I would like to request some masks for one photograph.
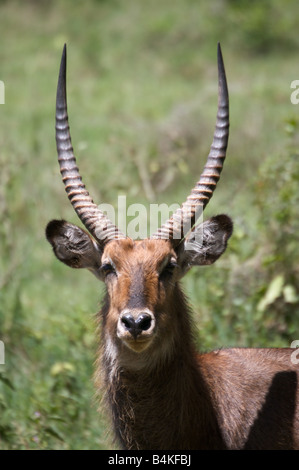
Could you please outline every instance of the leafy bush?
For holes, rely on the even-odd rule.
[[[294,4],[294,0],[286,0],[283,4],[279,1],[271,0],[229,0],[227,16],[232,28],[235,32],[238,38],[238,48],[240,48],[240,40],[242,45],[242,51],[246,50],[251,53],[258,54],[272,53],[274,51],[289,51],[296,47],[297,39],[293,34],[291,24],[295,19],[291,17]]]
[[[298,210],[299,200],[299,153],[298,149],[299,133],[299,124],[297,119],[291,119],[287,122],[286,130],[289,134],[290,141],[286,150],[282,153],[269,157],[260,170],[260,176],[257,186],[257,204],[260,210],[261,218],[259,226],[263,236],[261,240],[265,245],[265,254],[263,258],[263,264],[267,271],[266,281],[268,285],[264,296],[258,304],[259,310],[269,313],[271,311],[275,319],[275,327],[289,335],[296,332],[298,319],[299,297],[299,246],[298,242],[299,226]]]
[[[209,270],[193,271],[191,278],[186,283],[194,302],[202,312],[198,322],[200,326],[200,345],[210,348],[216,345],[267,346],[289,346],[293,340],[298,339],[299,303],[299,245],[298,241],[299,225],[298,211],[299,201],[299,154],[298,150],[299,130],[298,120],[292,119],[287,122],[286,129],[289,135],[289,141],[285,150],[270,156],[261,164],[256,181],[250,184],[250,191],[254,195],[250,205],[251,217],[247,220],[246,211],[243,219],[239,218],[235,221],[235,232],[230,242],[227,252],[214,268],[209,266]]]

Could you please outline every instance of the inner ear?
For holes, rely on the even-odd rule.
[[[185,240],[181,245],[179,251],[179,259],[182,270],[185,272],[194,265],[208,265],[213,263],[223,254],[226,249],[228,240],[232,234],[233,228],[232,220],[226,215],[222,214],[211,218],[196,227]]]
[[[46,226],[46,237],[50,244],[52,245],[54,253],[60,261],[73,268],[87,268],[100,279],[99,269],[101,265],[101,259],[102,253],[98,245],[86,231],[74,225],[63,220],[53,220]]]

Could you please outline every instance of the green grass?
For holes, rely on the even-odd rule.
[[[48,220],[61,217],[78,224],[64,191],[56,159],[54,128],[55,93],[61,52],[65,41],[68,45],[68,103],[73,142],[80,170],[95,201],[116,204],[118,195],[127,194],[127,203],[181,203],[203,168],[213,133],[217,102],[217,75],[216,56],[217,42],[221,41],[230,91],[231,129],[228,157],[219,186],[207,210],[207,216],[225,211],[233,217],[236,228],[228,250],[216,266],[191,271],[183,282],[194,308],[198,331],[198,344],[203,350],[222,346],[287,346],[298,337],[298,282],[297,213],[299,172],[298,161],[298,108],[290,103],[290,83],[298,77],[298,36],[295,22],[299,12],[296,0],[258,2],[170,0],[140,2],[134,1],[13,1],[0,1],[0,78],[5,84],[5,105],[0,105],[0,178],[0,339],[6,343],[6,364],[0,367],[0,449],[103,449],[112,447],[104,414],[97,414],[92,377],[97,342],[93,317],[99,307],[103,287],[88,273],[70,270],[55,259],[43,234]],[[283,286],[274,288],[277,276],[283,276]],[[142,169],[148,174],[146,184],[142,178]]]

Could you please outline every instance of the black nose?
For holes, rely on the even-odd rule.
[[[147,313],[140,313],[136,319],[129,313],[125,315],[121,316],[121,321],[126,330],[128,330],[132,336],[136,339],[142,332],[147,330],[151,327],[152,320],[151,316]]]

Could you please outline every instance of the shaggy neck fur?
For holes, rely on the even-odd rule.
[[[171,328],[161,337],[157,337],[147,350],[141,353],[136,353],[108,335],[105,329],[106,316],[109,310],[109,300],[107,296],[101,312],[102,332],[102,348],[97,377],[101,376],[106,401],[110,410],[115,434],[121,446],[126,449],[177,449],[224,448],[221,436],[209,397],[200,373],[193,344],[191,321],[187,305],[181,290],[178,285],[169,308],[171,312]]]

